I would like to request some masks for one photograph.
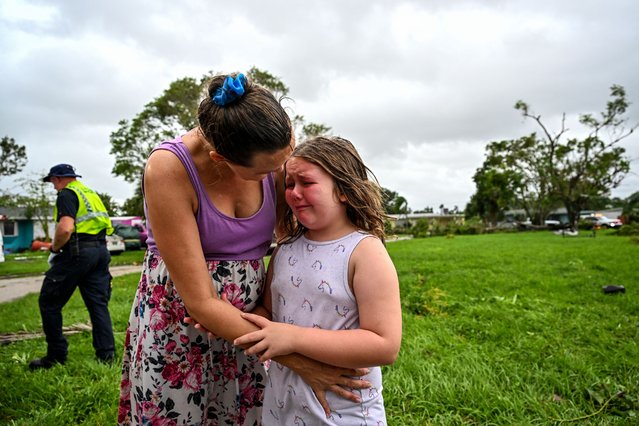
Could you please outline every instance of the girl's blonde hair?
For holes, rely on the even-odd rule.
[[[308,140],[298,145],[295,149],[291,157],[299,157],[319,166],[332,176],[337,194],[345,197],[346,211],[348,219],[358,228],[378,237],[383,241],[385,236],[384,227],[385,216],[382,200],[382,191],[374,174],[364,163],[352,143],[344,138],[320,136]],[[283,224],[287,236],[283,242],[290,242],[300,237],[307,229],[297,221],[289,207],[285,215]]]

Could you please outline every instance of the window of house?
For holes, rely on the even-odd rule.
[[[17,222],[12,220],[2,221],[3,225],[3,235],[6,237],[18,236],[18,229]]]

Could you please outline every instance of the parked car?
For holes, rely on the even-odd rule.
[[[114,233],[114,234],[106,236],[106,240],[107,248],[111,255],[119,255],[126,250],[125,241],[122,237]]]
[[[138,216],[115,216],[110,218],[114,228],[120,226],[128,226],[136,228],[140,234],[140,243],[141,247],[146,247],[146,241],[148,237],[148,233],[146,227],[145,227],[143,218]]]
[[[590,223],[594,226],[597,226],[603,228],[618,228],[622,226],[621,220],[617,219],[611,219],[607,217],[603,216],[589,216],[581,218],[581,220]]]
[[[144,226],[145,225],[136,224],[131,226],[135,227],[140,233],[140,242],[142,247],[145,248],[146,246],[146,241],[148,238],[148,232]]]
[[[124,239],[126,250],[137,250],[141,249],[142,245],[140,231],[136,226],[118,224],[114,226],[114,233],[120,236]]]

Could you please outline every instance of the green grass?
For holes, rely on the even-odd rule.
[[[5,255],[5,262],[0,263],[0,278],[16,277],[42,274],[47,271],[48,267],[47,261],[49,254],[48,252],[24,252],[22,253]],[[112,266],[122,265],[141,264],[145,251],[143,250],[136,250],[132,251],[126,251],[119,255],[112,256],[111,263]]]
[[[388,243],[388,248],[400,276],[405,331],[400,356],[394,365],[384,367],[384,393],[389,425],[544,425],[548,424],[621,425],[639,424],[639,306],[637,274],[639,246],[628,238],[601,233],[595,238],[580,237],[564,238],[545,232],[435,238]],[[44,353],[44,339],[28,340],[0,347],[0,369],[5,385],[0,388],[0,422],[17,425],[36,424],[113,424],[116,419],[120,366],[105,367],[94,361],[89,332],[70,336],[70,351],[68,364],[48,371],[29,372],[27,361]],[[0,306],[0,332],[41,329],[35,294]],[[111,307],[119,354],[137,278],[135,274],[115,278]],[[86,311],[77,293],[65,309],[65,325],[89,321]],[[626,286],[624,294],[605,295],[600,288],[610,283]]]

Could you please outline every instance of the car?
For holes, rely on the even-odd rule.
[[[142,248],[141,235],[140,230],[135,226],[120,224],[115,224],[114,227],[114,233],[120,236],[124,239],[126,250],[138,250]]]
[[[106,240],[107,248],[111,255],[119,255],[126,250],[125,241],[122,237],[114,233],[106,236]]]
[[[612,228],[610,229],[619,228],[622,226],[622,222],[618,219],[611,219],[607,217],[603,216],[587,216],[580,219],[585,222],[590,223],[595,226],[602,228]]]
[[[4,248],[3,237],[2,232],[0,232],[0,262],[4,262],[5,261],[4,252]]]
[[[140,240],[141,246],[145,248],[146,246],[146,241],[148,238],[148,232],[144,225],[138,224],[132,225],[134,227],[140,232]]]

